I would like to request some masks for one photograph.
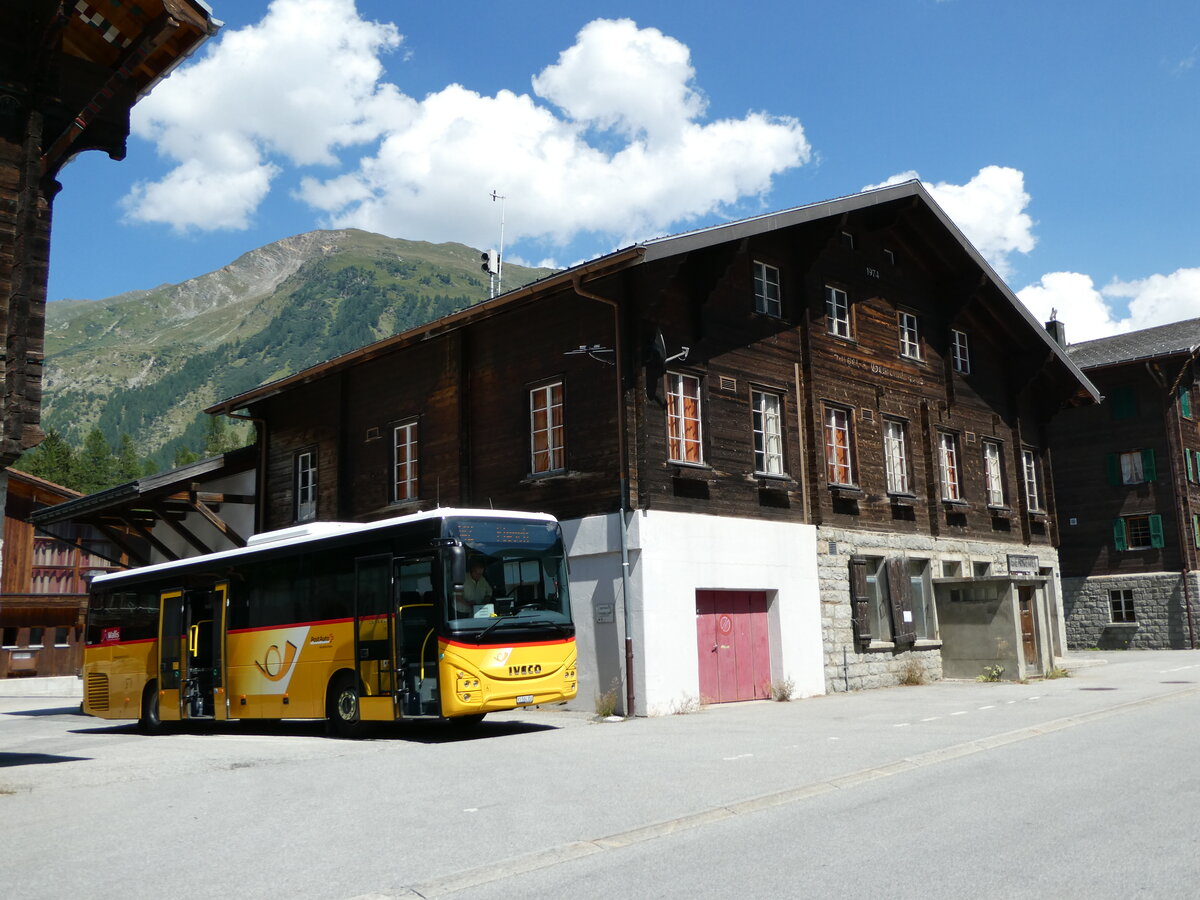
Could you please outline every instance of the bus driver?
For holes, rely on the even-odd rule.
[[[470,616],[474,615],[476,607],[489,602],[493,596],[492,586],[484,576],[485,564],[483,558],[476,556],[470,562],[468,574],[464,582],[461,601],[457,606],[457,612],[465,616]]]

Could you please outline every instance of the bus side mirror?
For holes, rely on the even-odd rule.
[[[466,548],[461,545],[449,547],[451,570],[452,591],[462,591],[466,578]]]

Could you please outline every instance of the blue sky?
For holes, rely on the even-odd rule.
[[[564,266],[640,239],[851,193],[916,174],[1039,317],[1056,308],[1073,341],[1200,315],[1200,256],[1194,224],[1200,180],[1196,151],[1200,129],[1200,4],[1178,0],[1141,4],[1103,0],[865,0],[861,2],[568,4],[546,2],[419,4],[374,0],[208,0],[224,29],[136,108],[127,158],[119,164],[91,151],[63,170],[54,216],[49,298],[97,298],[204,274],[267,242],[316,228],[354,226],[405,238],[493,246],[498,241],[499,211],[489,192],[505,194],[507,259]]]

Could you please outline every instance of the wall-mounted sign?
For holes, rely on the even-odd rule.
[[[1007,559],[1007,564],[1009,575],[1028,576],[1035,576],[1039,574],[1040,562],[1037,556],[1031,555],[1008,554]]]
[[[596,624],[604,624],[615,622],[614,608],[614,604],[597,604],[594,608],[594,620]]]

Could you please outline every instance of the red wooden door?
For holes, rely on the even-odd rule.
[[[769,697],[770,663],[766,592],[758,591],[701,591],[696,594],[700,696],[702,702],[726,702]]]

